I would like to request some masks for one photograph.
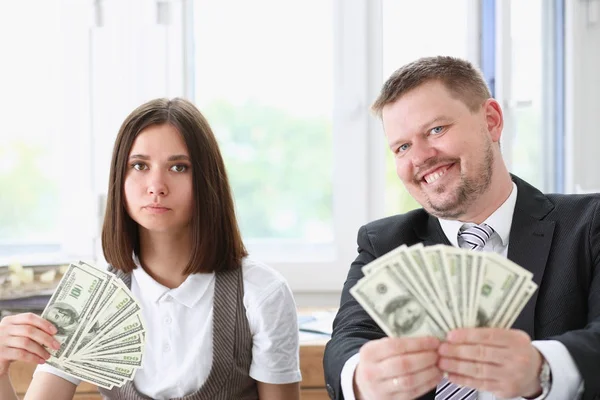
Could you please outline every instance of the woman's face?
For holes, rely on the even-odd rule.
[[[132,219],[139,224],[140,228],[157,233],[179,234],[188,229],[193,213],[193,186],[191,164],[187,147],[183,138],[176,128],[168,124],[147,126],[136,138],[129,154],[124,183],[124,194],[127,212]]]

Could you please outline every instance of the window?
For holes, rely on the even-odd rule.
[[[504,114],[504,128],[501,143],[503,155],[509,170],[543,191],[563,191],[563,129],[563,52],[563,13],[557,1],[549,2],[540,0],[524,1],[486,1],[484,4],[490,17],[495,19],[495,39],[487,44],[495,48],[495,70],[489,78],[496,80],[494,97],[501,103]]]
[[[332,1],[315,0],[298,2],[283,2],[276,0],[258,0],[250,1],[224,0],[220,1],[195,1],[194,6],[194,99],[209,121],[220,143],[234,191],[239,221],[244,238],[251,247],[270,241],[270,250],[262,256],[270,258],[277,247],[292,243],[330,244],[333,240],[332,182],[333,36]]]
[[[91,173],[90,150],[87,60],[89,54],[87,46],[87,5],[57,0],[3,2],[0,8],[0,47],[2,51],[3,66],[0,81],[3,96],[0,100],[0,115],[3,125],[0,141],[0,182],[3,188],[0,198],[0,265],[17,260],[22,263],[63,262],[71,257],[89,257],[92,253],[92,237],[95,224],[90,182]]]
[[[0,112],[5,127],[0,135],[0,181],[6,189],[0,197],[0,265],[10,256],[24,263],[65,261],[92,256],[101,262],[100,232],[112,147],[121,122],[134,107],[152,98],[182,96],[193,100],[207,117],[219,140],[232,184],[242,232],[251,254],[280,270],[296,292],[339,291],[356,253],[356,232],[361,225],[380,217],[408,210],[418,206],[405,191],[395,173],[391,152],[386,145],[380,122],[368,111],[383,83],[399,66],[424,55],[443,54],[459,56],[485,66],[480,57],[480,8],[490,11],[499,29],[494,41],[484,43],[483,58],[493,46],[494,68],[491,75],[508,115],[503,151],[513,171],[546,190],[555,160],[543,146],[561,147],[547,135],[561,136],[556,123],[545,125],[560,101],[556,43],[550,43],[548,32],[556,32],[548,2],[445,0],[402,1],[394,0],[309,0],[296,2],[272,0],[126,0],[80,1],[76,0],[12,1],[0,6],[0,42],[6,62],[0,80],[3,91]],[[555,64],[551,71],[541,68],[549,61]],[[523,29],[529,23],[534,33]]]
[[[317,0],[297,2],[270,0],[242,1],[228,0],[220,2],[197,0],[193,2],[193,77],[194,99],[211,124],[220,143],[233,189],[242,233],[251,255],[270,264],[283,273],[294,290],[338,290],[354,255],[356,231],[366,220],[364,198],[353,194],[352,187],[362,192],[365,182],[357,175],[352,183],[353,170],[360,169],[362,176],[365,166],[359,148],[364,134],[358,125],[346,129],[340,109],[353,106],[360,118],[366,121],[367,113],[363,98],[355,96],[345,103],[341,99],[362,83],[354,77],[347,79],[355,70],[342,64],[346,59],[363,63],[359,55],[347,54],[348,41],[356,39],[343,29],[348,25],[364,29],[364,22],[354,24],[363,14],[364,4]]]
[[[93,186],[98,210],[94,214],[98,224],[95,233],[95,258],[104,263],[100,235],[108,184],[111,157],[115,139],[123,121],[129,113],[144,102],[161,97],[188,97],[184,83],[186,74],[184,49],[185,1],[167,1],[129,0],[125,2],[118,0],[104,0],[95,4],[89,36],[91,45],[90,82],[89,96],[91,103],[91,132],[93,147]]]

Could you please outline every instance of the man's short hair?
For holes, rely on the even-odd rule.
[[[378,97],[370,109],[381,118],[382,109],[387,105],[393,103],[409,91],[429,81],[439,81],[449,90],[452,96],[460,100],[472,111],[478,110],[485,101],[491,97],[490,91],[481,71],[466,60],[448,56],[437,56],[433,57],[424,57],[403,66],[396,70],[384,84]]]

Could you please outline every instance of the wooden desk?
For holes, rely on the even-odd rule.
[[[301,385],[301,400],[329,400],[325,387],[322,363],[324,348],[327,339],[300,343],[300,365],[303,378]],[[35,368],[35,364],[28,364],[20,362],[14,362],[11,366],[9,371],[12,382],[20,398],[23,398],[28,386]],[[74,399],[79,400],[102,400],[95,386],[84,381],[77,389]]]
[[[325,385],[323,366],[323,357],[325,345],[329,339],[323,339],[307,342],[301,342],[300,347],[300,367],[302,375],[301,390],[301,400],[328,400],[329,398]]]

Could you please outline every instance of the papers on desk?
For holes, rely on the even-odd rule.
[[[331,337],[332,331],[332,326],[337,310],[330,310],[326,311],[319,311],[304,315],[298,315],[298,322],[301,339],[322,339],[325,337]]]

